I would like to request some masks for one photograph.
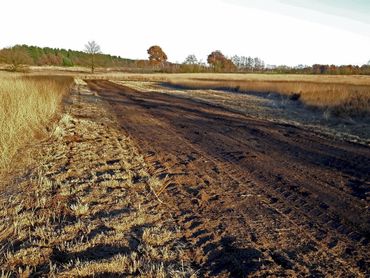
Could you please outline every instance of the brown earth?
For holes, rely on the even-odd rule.
[[[183,231],[183,238],[194,261],[193,267],[200,269],[199,276],[230,276],[235,277],[256,276],[365,277],[370,275],[368,243],[370,228],[369,217],[370,147],[343,141],[337,141],[305,128],[252,118],[219,106],[198,102],[178,96],[137,90],[102,80],[87,82],[110,106],[109,110],[116,115],[124,135],[129,137],[144,156],[145,162],[149,168],[149,174],[162,179],[167,186],[155,192]]]

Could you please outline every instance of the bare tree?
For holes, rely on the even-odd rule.
[[[233,55],[235,56],[231,57],[231,60],[238,69],[241,69],[243,65],[242,62],[242,57],[241,57],[237,55]]]
[[[202,66],[200,62],[193,53],[192,55],[188,55],[185,60],[180,67],[183,73],[184,72],[193,72],[193,73],[202,71],[203,70],[205,66],[203,64]]]
[[[198,64],[198,60],[194,54],[190,54],[192,55],[188,55],[183,63],[184,64],[190,65],[194,65]]]
[[[101,50],[99,45],[94,41],[89,41],[85,46],[85,52],[89,54],[91,58],[91,72],[94,73],[95,67],[95,55],[101,53]]]

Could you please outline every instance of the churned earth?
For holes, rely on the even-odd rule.
[[[192,247],[192,257],[205,276],[267,276],[273,274],[279,276],[334,276],[339,277],[366,276],[368,271],[369,207],[370,150],[367,146],[334,139],[300,126],[249,117],[235,111],[210,102],[198,101],[176,94],[155,92],[105,81],[88,81],[89,86],[111,105],[110,111],[115,114],[124,133],[134,141],[143,155],[151,174],[169,181],[167,187],[160,192],[160,197],[173,214],[176,222],[185,231],[184,238]]]

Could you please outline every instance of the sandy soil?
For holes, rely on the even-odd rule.
[[[104,81],[89,81],[89,86],[111,105],[111,110],[119,121],[124,134],[130,137],[145,157],[150,174],[169,181],[167,188],[160,192],[160,197],[174,216],[175,221],[185,231],[184,238],[191,246],[190,251],[195,264],[204,276],[230,276],[234,277],[275,275],[280,276],[305,276],[364,277],[368,275],[369,205],[370,150],[367,146],[330,139],[306,128],[249,117],[222,107],[175,95],[141,91]]]

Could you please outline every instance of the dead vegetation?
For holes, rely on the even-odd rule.
[[[0,171],[10,167],[12,160],[21,147],[27,142],[32,141],[35,136],[41,136],[44,131],[46,126],[60,107],[60,104],[64,94],[67,92],[72,80],[71,78],[54,77],[34,77],[30,78],[22,75],[9,75],[3,74],[0,78],[0,151],[1,155],[0,160]]]

